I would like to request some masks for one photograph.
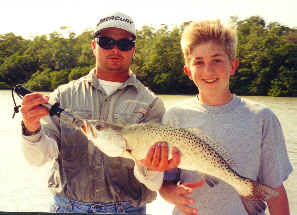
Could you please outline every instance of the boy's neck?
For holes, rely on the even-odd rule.
[[[226,104],[230,102],[233,98],[233,94],[230,92],[224,95],[223,95],[203,96],[203,94],[198,94],[198,99],[201,104],[203,104],[211,106],[221,106]]]

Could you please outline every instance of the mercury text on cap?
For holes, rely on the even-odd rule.
[[[106,22],[110,20],[119,20],[123,22],[125,22],[131,24],[134,22],[128,19],[129,18],[125,18],[118,16],[109,16],[111,17],[106,17],[101,19],[99,23],[96,25],[98,26],[104,22]]]

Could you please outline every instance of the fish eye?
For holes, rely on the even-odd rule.
[[[102,128],[104,127],[100,124],[98,124],[94,127],[98,130],[104,129]]]

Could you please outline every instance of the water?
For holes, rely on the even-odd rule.
[[[47,187],[47,182],[49,174],[49,170],[51,167],[51,162],[41,167],[32,167],[25,161],[20,148],[20,122],[21,118],[20,113],[16,115],[15,119],[11,119],[13,111],[13,104],[10,91],[0,91],[0,117],[1,121],[0,132],[0,136],[2,148],[0,159],[0,211],[33,212],[47,212],[52,197]],[[261,97],[246,97],[249,99],[262,103],[271,108],[278,117],[281,122],[285,135],[289,157],[294,169],[297,169],[297,98],[283,98]],[[289,178],[284,184],[286,188],[290,204],[291,214],[297,214],[297,173],[294,171]],[[173,208],[173,206],[166,203],[162,198],[158,196],[157,200],[150,204],[148,204],[147,211],[150,214],[156,215],[160,214],[165,215],[170,215]],[[164,100],[166,107],[173,105],[177,102],[190,98],[189,96],[173,95],[163,95],[160,97]],[[19,99],[16,100],[20,103]]]

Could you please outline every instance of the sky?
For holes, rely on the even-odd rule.
[[[137,29],[141,29],[143,25],[151,25],[157,29],[162,23],[171,26],[180,26],[183,22],[190,21],[197,21],[205,19],[220,19],[226,23],[231,16],[236,16],[240,19],[245,19],[257,15],[263,17],[267,24],[274,21],[292,28],[297,26],[297,0],[195,0],[151,0],[147,1],[137,0],[0,0],[0,34],[12,32],[16,35],[32,38],[37,35],[48,34],[57,31],[62,33],[73,32],[79,34],[88,29],[93,29],[101,16],[113,11],[120,11],[127,14],[133,18]],[[61,30],[61,26],[67,26],[67,30]]]

